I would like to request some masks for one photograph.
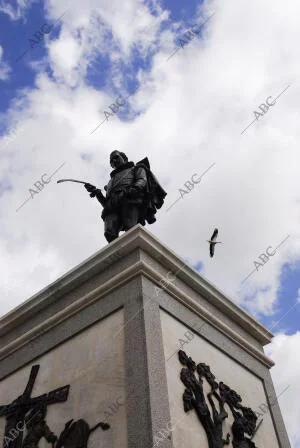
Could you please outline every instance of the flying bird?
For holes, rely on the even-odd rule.
[[[215,228],[210,240],[208,240],[206,241],[210,243],[210,257],[213,257],[214,255],[215,245],[222,242],[215,241],[218,235],[218,230],[219,229]]]

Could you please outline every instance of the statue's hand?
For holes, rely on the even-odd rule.
[[[88,183],[87,183],[85,184],[84,185],[84,186],[89,193],[90,193],[90,197],[92,198],[96,196],[97,188],[94,186]]]

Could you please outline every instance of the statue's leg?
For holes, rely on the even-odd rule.
[[[127,204],[127,206],[123,208],[122,213],[122,220],[125,232],[127,230],[128,230],[134,226],[139,222],[139,215],[140,211],[138,206],[131,204]]]
[[[104,220],[104,235],[107,241],[110,242],[118,238],[120,225],[120,220],[118,214],[113,213],[108,215],[107,215]]]

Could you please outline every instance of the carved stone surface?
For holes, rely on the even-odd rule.
[[[47,409],[45,405],[41,405],[38,409],[34,408],[26,415],[25,420],[27,434],[23,441],[22,448],[37,448],[40,440],[44,437],[48,443],[52,443],[53,447],[58,437],[50,430],[45,420]]]
[[[90,434],[100,426],[103,430],[109,429],[110,425],[104,422],[100,422],[91,428],[85,420],[81,419],[77,421],[70,420],[65,424],[65,428],[58,437],[53,433],[46,422],[47,405],[66,401],[69,393],[69,385],[56,389],[46,394],[33,398],[30,397],[40,365],[34,365],[31,370],[30,376],[25,390],[21,396],[8,405],[0,406],[0,416],[6,417],[6,424],[3,442],[3,448],[38,448],[40,440],[43,438],[55,448],[87,448]],[[24,438],[25,429],[26,433]]]
[[[101,427],[104,431],[110,428],[109,424],[100,422],[91,429],[88,424],[85,420],[81,419],[75,422],[72,420],[66,423],[65,428],[62,432],[56,445],[55,448],[87,448],[88,444],[88,440],[91,433],[99,427]]]
[[[224,439],[222,426],[224,421],[228,416],[225,406],[230,410],[233,416],[234,420],[232,427],[233,438],[232,443],[233,448],[257,448],[255,444],[244,434],[248,434],[251,438],[255,432],[257,417],[251,409],[243,406],[241,397],[232,389],[222,382],[218,383],[209,366],[203,363],[196,364],[184,351],[180,350],[178,354],[179,360],[185,367],[181,370],[180,377],[186,388],[183,395],[184,409],[187,412],[194,409],[206,433],[209,448],[221,448],[225,445],[229,445],[230,441],[230,433],[226,434]],[[207,395],[208,403],[207,403],[203,386],[204,378],[210,386],[210,391]]]
[[[44,416],[48,405],[56,403],[67,401],[70,386],[68,385],[56,389],[50,392],[31,399],[31,394],[39,369],[40,365],[34,365],[31,370],[28,382],[22,395],[8,405],[0,406],[0,417],[6,417],[6,424],[3,444],[4,448],[22,448],[23,433],[26,414],[31,410],[42,412]],[[46,434],[47,428],[41,429],[41,425],[43,425],[40,420],[39,425],[39,432],[44,431]],[[37,446],[34,443],[26,446],[29,447]],[[33,437],[35,441],[37,437],[36,433]]]

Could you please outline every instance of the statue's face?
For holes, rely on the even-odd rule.
[[[125,163],[125,161],[122,156],[118,151],[116,151],[112,153],[110,159],[110,163],[112,167],[114,169],[119,167]]]

